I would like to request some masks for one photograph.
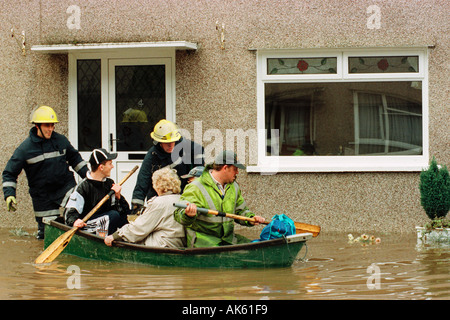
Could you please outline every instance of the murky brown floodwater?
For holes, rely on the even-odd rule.
[[[309,241],[307,251],[303,249],[297,258],[302,258],[306,254],[306,261],[298,260],[291,268],[262,270],[254,269],[249,270],[160,268],[137,265],[92,261],[62,254],[52,264],[38,268],[31,263],[42,251],[43,242],[36,240],[31,236],[18,236],[5,229],[0,229],[0,299],[179,299],[227,300],[256,299],[282,300],[320,299],[450,299],[450,247],[418,247],[415,234],[403,235],[381,235],[381,244],[364,246],[359,243],[348,244],[347,234],[323,234]],[[72,277],[71,268],[79,268],[81,275],[77,283]]]

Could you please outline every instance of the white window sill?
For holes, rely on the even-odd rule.
[[[246,172],[251,173],[258,173],[270,175],[270,174],[283,173],[296,173],[333,172],[420,172],[427,167],[419,167],[415,166],[405,167],[363,167],[359,168],[351,167],[353,168],[343,167],[282,167],[276,168],[268,166],[265,167],[261,166],[247,166]]]
[[[291,159],[282,159],[278,161],[276,157],[269,161],[265,161],[253,166],[248,165],[246,171],[249,173],[273,174],[278,173],[323,172],[420,172],[428,167],[428,160],[423,157],[412,158],[408,157],[408,159],[399,157],[394,157],[397,159],[385,159],[378,157],[355,157],[351,159],[344,157],[336,157],[311,157],[299,159],[297,158],[295,162]]]

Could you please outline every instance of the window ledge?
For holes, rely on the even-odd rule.
[[[365,167],[359,168],[351,167],[282,167],[276,168],[268,166],[247,166],[246,172],[251,173],[258,173],[270,175],[270,174],[283,173],[309,173],[338,172],[420,172],[426,168],[420,166],[401,167]]]
[[[273,174],[278,173],[295,173],[344,172],[420,172],[428,167],[427,161],[413,161],[409,164],[405,163],[383,163],[383,161],[362,161],[358,163],[338,163],[341,161],[337,161],[333,164],[329,163],[323,163],[318,158],[317,161],[301,164],[295,164],[297,165],[282,163],[277,163],[277,161],[273,161],[270,163],[254,165],[254,166],[248,165],[246,171],[250,173]]]

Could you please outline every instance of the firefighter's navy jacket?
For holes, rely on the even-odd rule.
[[[82,158],[77,150],[73,147],[65,136],[53,131],[51,139],[46,139],[42,138],[37,135],[37,127],[32,127],[28,136],[16,150],[8,162],[3,172],[3,190],[5,199],[9,196],[16,196],[17,178],[23,169],[28,180],[29,189],[36,217],[52,216],[59,215],[59,207],[65,205],[76,182],[74,178],[73,172],[69,170],[69,166],[83,178],[85,177],[88,170],[86,163]]]

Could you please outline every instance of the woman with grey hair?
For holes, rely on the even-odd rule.
[[[128,241],[129,242],[143,244],[147,246],[168,247],[185,247],[185,234],[184,227],[174,220],[173,213],[175,209],[172,205],[180,200],[181,182],[175,169],[163,168],[154,172],[152,176],[152,184],[158,195],[147,201],[145,210],[136,220],[125,225],[112,234],[106,237],[104,241],[106,245],[111,246],[114,240]]]

